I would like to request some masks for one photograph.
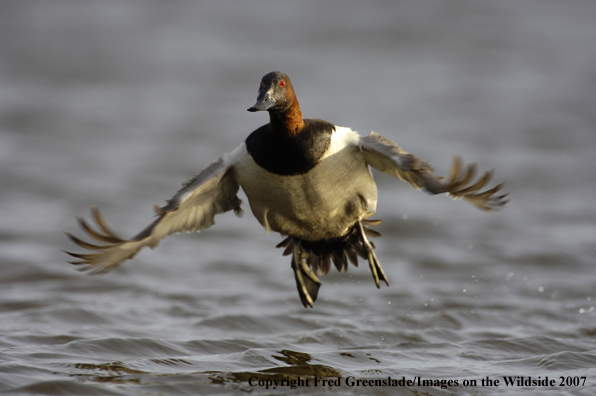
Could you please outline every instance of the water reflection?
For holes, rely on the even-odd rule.
[[[342,375],[340,371],[328,366],[320,364],[310,364],[312,357],[308,353],[298,352],[290,350],[282,350],[278,352],[282,355],[272,355],[273,358],[289,365],[290,366],[278,366],[253,372],[246,372],[232,373],[234,380],[241,382],[248,382],[252,377],[253,380],[298,380],[303,377],[338,377]]]

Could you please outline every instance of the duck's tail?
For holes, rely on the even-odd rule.
[[[367,239],[371,237],[378,237],[382,234],[369,228],[381,224],[381,220],[363,220],[356,223],[350,231],[344,237],[317,241],[305,241],[292,237],[288,237],[278,244],[277,248],[285,248],[283,256],[293,253],[292,264],[297,284],[298,291],[302,302],[305,307],[313,307],[316,300],[321,283],[315,274],[320,271],[324,276],[330,271],[332,261],[339,272],[348,270],[348,261],[358,268],[358,256],[368,260],[376,286],[380,288],[380,281],[384,281],[389,286],[389,282],[374,252],[375,245]]]

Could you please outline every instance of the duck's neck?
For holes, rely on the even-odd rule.
[[[298,135],[304,127],[304,123],[299,105],[297,99],[295,99],[291,106],[285,112],[279,112],[269,111],[271,128],[275,131],[280,131],[285,134],[292,136]]]

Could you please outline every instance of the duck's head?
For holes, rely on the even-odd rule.
[[[252,112],[261,111],[278,112],[282,113],[288,110],[294,103],[296,99],[292,84],[289,78],[286,74],[279,72],[270,72],[263,77],[260,83],[257,100],[255,104],[246,110]]]

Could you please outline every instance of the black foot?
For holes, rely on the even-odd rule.
[[[300,241],[294,238],[293,243],[293,247],[292,268],[294,272],[298,291],[301,301],[306,309],[309,305],[312,309],[317,298],[318,292],[321,282],[312,270],[307,262],[309,254],[302,249]]]
[[[368,240],[363,226],[361,222],[358,222],[358,224],[364,247],[366,251],[368,258],[369,263],[373,278],[377,287],[380,288],[380,280],[384,281],[389,287],[389,281],[382,268],[379,261],[374,252],[374,248]]]

